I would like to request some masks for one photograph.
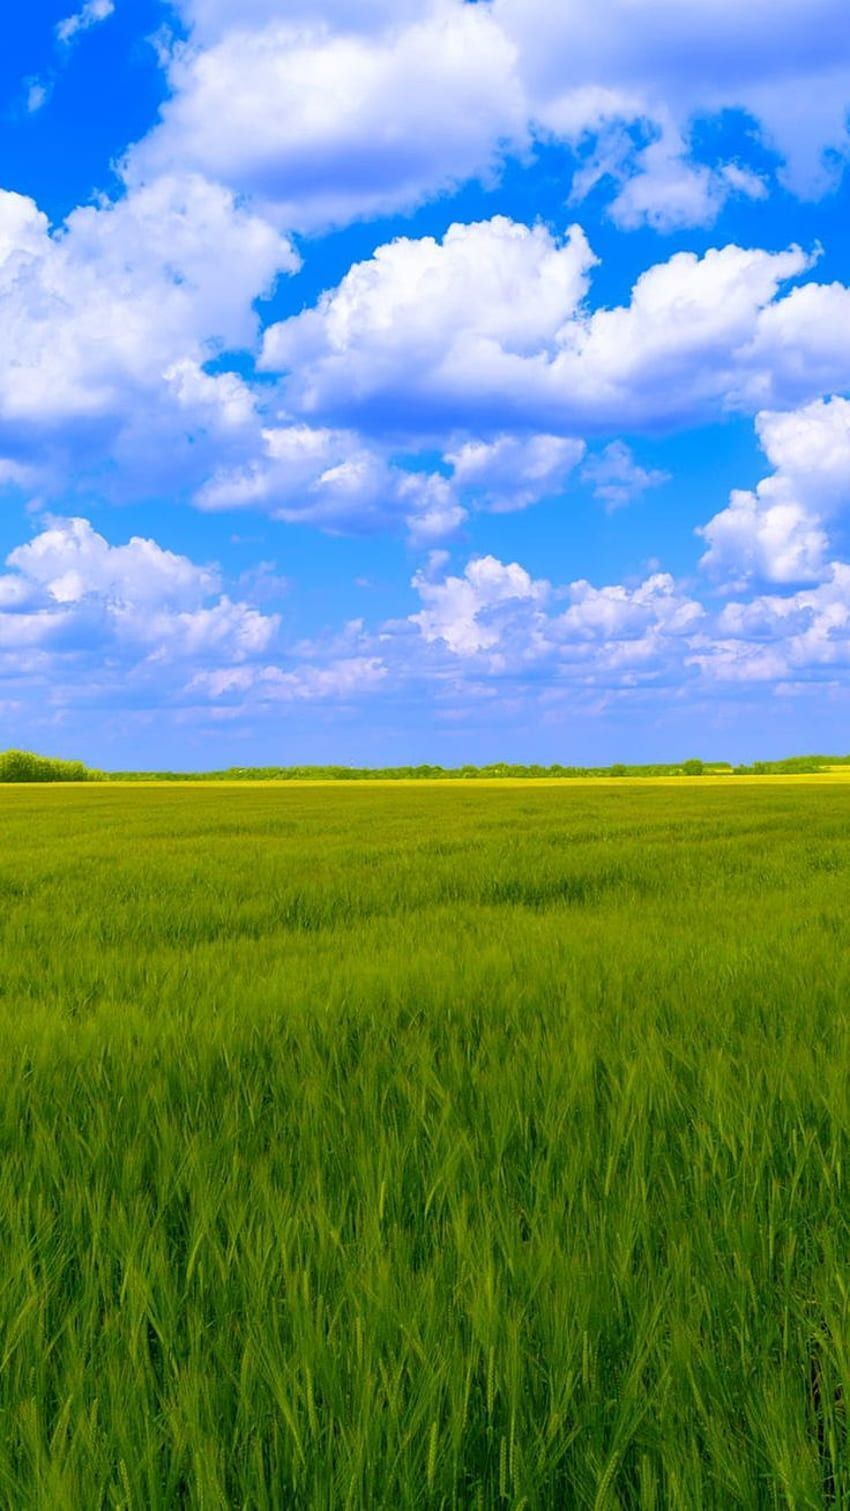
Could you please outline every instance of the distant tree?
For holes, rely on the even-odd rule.
[[[91,772],[80,762],[43,757],[31,752],[10,750],[0,754],[0,782],[6,783],[51,782],[78,782],[96,779],[97,773]]]
[[[690,776],[695,776],[704,774],[705,766],[703,761],[699,759],[689,759],[683,763],[682,768],[683,773]]]

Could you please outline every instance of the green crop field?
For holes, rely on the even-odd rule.
[[[845,776],[639,783],[0,787],[0,1506],[51,1511],[138,1508],[812,1507],[850,1505],[850,786]]]

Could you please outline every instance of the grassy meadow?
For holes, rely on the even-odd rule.
[[[564,783],[0,787],[0,1506],[50,1511],[146,1508],[705,1508],[850,1506],[850,780],[831,777]]]

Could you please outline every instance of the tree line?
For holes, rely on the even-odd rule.
[[[209,772],[142,771],[104,772],[88,767],[81,761],[41,756],[33,752],[10,750],[0,753],[0,783],[147,781],[287,781],[310,780],[333,781],[371,780],[546,779],[726,775],[816,774],[830,766],[850,764],[850,756],[801,756],[736,766],[720,762],[707,762],[694,758],[677,763],[635,764],[618,763],[595,766],[496,763],[450,767],[428,764],[387,767],[353,767],[341,765],[320,765],[235,767]]]

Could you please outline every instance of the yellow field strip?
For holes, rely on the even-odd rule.
[[[19,787],[48,789],[54,791],[88,789],[95,791],[134,788],[335,788],[494,788],[643,787],[650,786],[673,787],[738,786],[790,784],[820,784],[831,785],[850,782],[850,766],[829,768],[819,773],[787,773],[747,775],[715,774],[695,776],[490,778],[381,778],[351,779],[302,778],[282,779],[140,779],[97,782],[16,783],[0,784],[0,791]]]

